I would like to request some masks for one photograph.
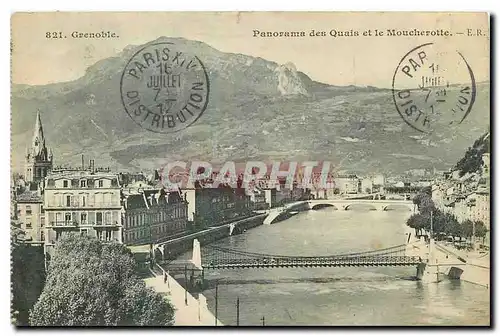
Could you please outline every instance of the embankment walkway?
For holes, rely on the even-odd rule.
[[[217,323],[214,315],[209,311],[205,297],[201,293],[197,299],[184,289],[175,279],[158,267],[158,268],[165,273],[159,275],[152,273],[151,277],[143,279],[147,286],[152,288],[157,292],[163,294],[168,297],[168,298],[175,308],[174,326],[216,326],[224,326],[218,319]]]
[[[489,252],[484,254],[476,252],[466,252],[458,250],[451,246],[445,245],[439,242],[435,242],[431,264],[435,264],[439,266],[439,272],[451,276],[457,276],[460,280],[483,286],[489,288],[490,284],[490,259]],[[425,260],[429,258],[429,244],[423,240],[416,240],[412,239],[407,245],[406,250],[406,255],[411,256],[418,256]]]

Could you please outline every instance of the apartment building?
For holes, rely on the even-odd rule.
[[[181,195],[177,192],[170,193],[160,189],[147,189],[131,194],[124,194],[122,199],[124,212],[123,213],[123,243],[127,245],[138,245],[155,243],[163,241],[183,233],[187,231],[187,203]]]
[[[48,253],[59,238],[70,233],[75,232],[96,237],[103,241],[122,241],[122,210],[120,185],[116,174],[101,171],[97,172],[90,170],[77,170],[61,171],[47,176],[45,180],[44,205],[46,224],[45,242]]]

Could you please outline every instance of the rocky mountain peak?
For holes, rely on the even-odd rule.
[[[279,92],[283,95],[300,95],[311,96],[305,84],[300,77],[294,64],[290,62],[287,63],[279,66],[274,70],[277,74],[278,80],[278,88]]]

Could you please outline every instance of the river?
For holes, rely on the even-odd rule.
[[[423,284],[413,279],[416,271],[414,267],[383,267],[363,268],[346,268],[249,269],[227,270],[208,270],[205,275],[211,286],[203,292],[207,299],[210,310],[215,312],[215,280],[219,280],[218,293],[218,317],[226,325],[236,325],[236,299],[240,300],[240,325],[262,325],[262,316],[265,324],[286,326],[301,325],[481,325],[489,325],[489,289],[474,284],[447,279],[439,284]],[[276,224],[259,226],[240,235],[229,237],[215,243],[220,246],[246,251],[273,254],[314,256],[372,250],[402,244],[406,241],[404,222],[410,213],[406,211],[369,211],[359,210],[341,211],[328,208],[320,210],[303,212]]]

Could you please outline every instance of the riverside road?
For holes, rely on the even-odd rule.
[[[489,325],[489,290],[484,287],[454,280],[446,280],[440,283],[424,284],[414,280],[415,267],[354,267],[350,268],[315,268],[213,269],[207,270],[205,276],[210,285],[203,293],[207,298],[209,309],[215,313],[215,282],[218,281],[218,318],[226,325],[234,325],[236,321],[236,300],[240,300],[240,325],[261,325],[263,315],[266,325],[461,325]],[[402,210],[386,211],[364,211],[359,209],[348,211],[339,211],[328,208],[323,210],[302,212],[286,220],[270,225],[265,225],[249,230],[243,234],[229,237],[214,243],[223,248],[270,254],[311,256],[320,255],[330,255],[379,249],[404,244],[407,238],[404,223],[411,212]],[[178,258],[190,258],[190,252]]]

